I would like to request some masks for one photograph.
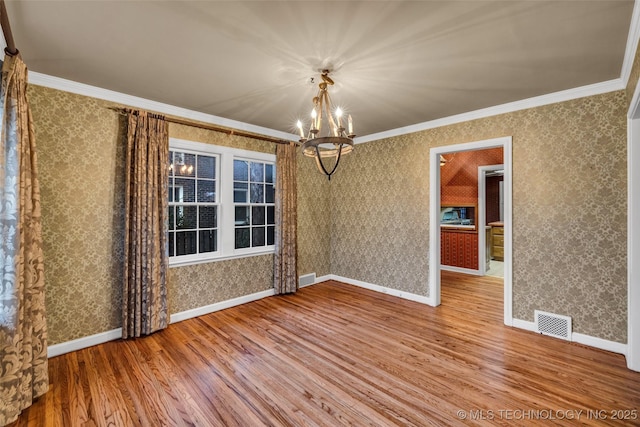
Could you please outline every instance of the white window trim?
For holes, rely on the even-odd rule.
[[[276,158],[275,154],[264,153],[185,140],[170,137],[169,143],[170,151],[184,151],[213,156],[217,156],[219,160],[217,167],[218,215],[218,251],[209,253],[183,256],[178,259],[174,257],[169,258],[169,266],[174,267],[227,260],[274,253],[274,245],[254,248],[235,249],[235,214],[233,196],[233,160],[239,158],[263,162],[269,162],[275,164]]]

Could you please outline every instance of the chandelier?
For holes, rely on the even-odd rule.
[[[298,119],[297,126],[300,133],[303,155],[315,158],[318,169],[327,176],[329,180],[338,167],[342,155],[350,153],[353,149],[353,138],[355,137],[351,115],[347,116],[347,129],[343,125],[343,111],[338,107],[334,112],[327,87],[335,84],[329,76],[329,70],[322,70],[318,93],[313,99],[314,106],[311,115],[311,122],[307,136],[305,136],[302,122]],[[326,166],[324,159],[329,160]]]

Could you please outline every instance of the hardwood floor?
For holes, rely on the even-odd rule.
[[[168,329],[143,339],[111,342],[50,359],[50,391],[21,415],[15,426],[262,426],[400,425],[405,426],[485,425],[640,425],[640,374],[627,370],[623,356],[503,326],[502,321],[502,280],[442,272],[442,306],[435,308],[337,282],[328,282],[304,288],[292,296],[272,297],[171,325]]]

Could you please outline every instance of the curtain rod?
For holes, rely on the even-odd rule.
[[[11,29],[8,16],[6,10],[5,0],[0,0],[0,23],[7,46],[5,49],[5,53],[9,56],[13,56],[19,53],[18,49],[16,48]]]
[[[223,133],[230,135],[245,137],[279,144],[288,144],[295,141],[289,141],[250,133],[216,126],[208,124],[191,121],[175,118],[163,116],[166,122],[182,125]],[[127,108],[107,107],[124,114],[134,111],[134,110]]]

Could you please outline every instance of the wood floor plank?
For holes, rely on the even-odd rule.
[[[623,356],[503,325],[503,287],[501,279],[442,272],[442,306],[433,307],[333,281],[304,288],[295,294],[268,298],[170,325],[166,330],[141,339],[111,342],[50,359],[50,391],[22,414],[14,426],[336,426],[340,425],[375,426],[501,426],[522,425],[595,426],[640,425],[640,373],[628,370]],[[628,419],[614,419],[614,415],[626,415]]]

